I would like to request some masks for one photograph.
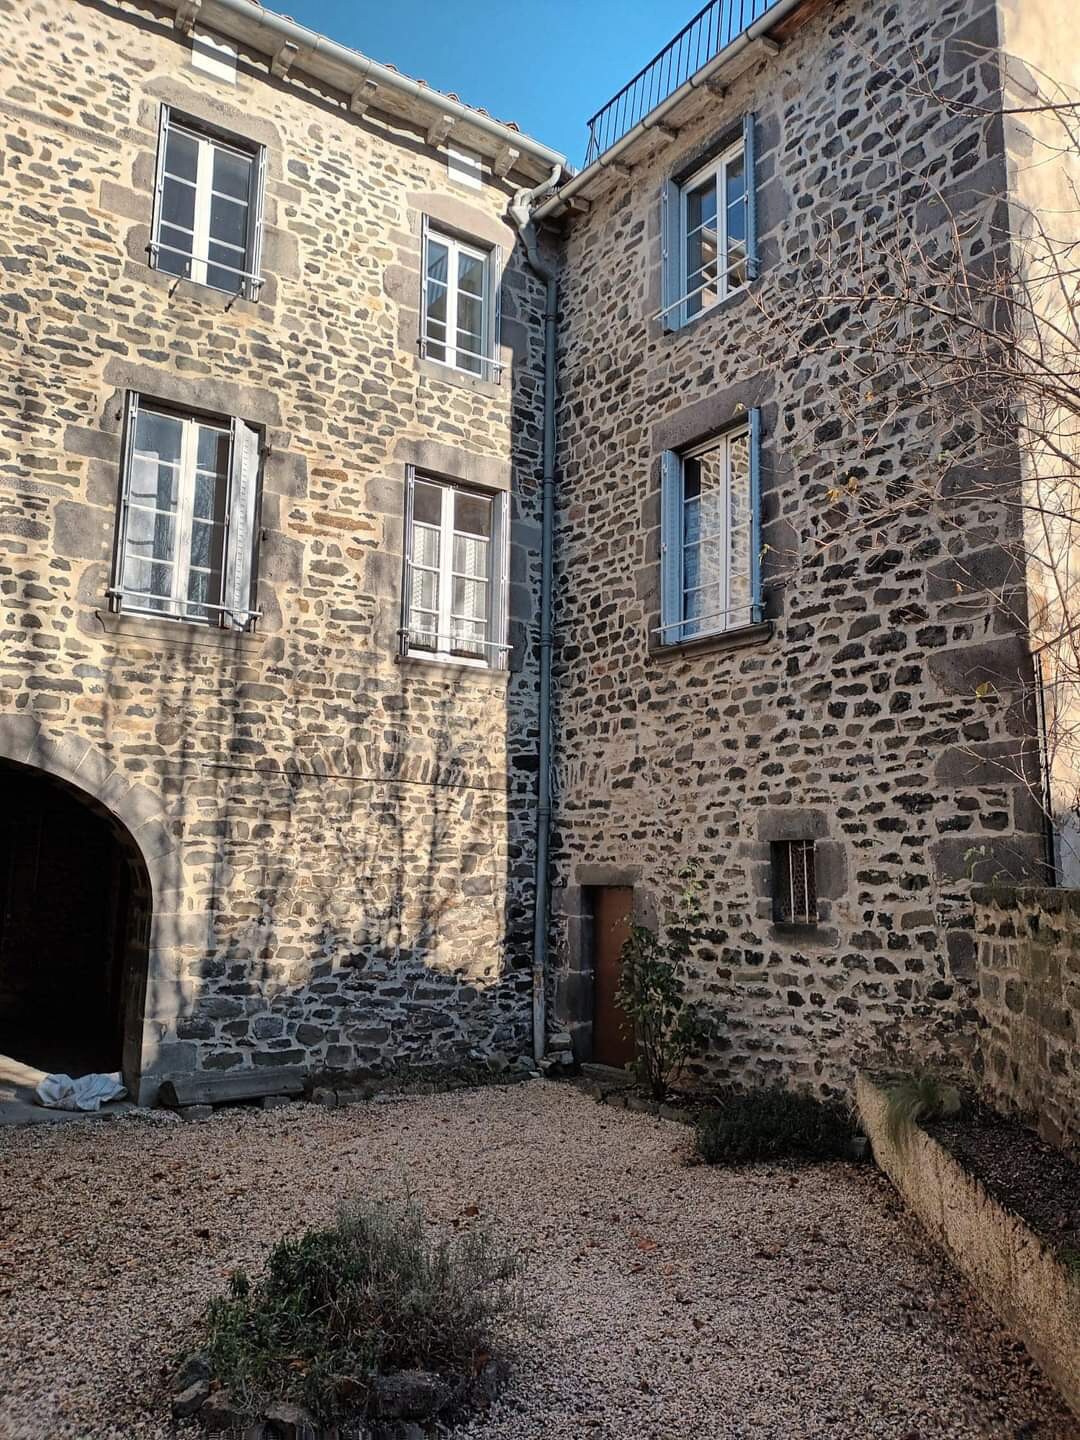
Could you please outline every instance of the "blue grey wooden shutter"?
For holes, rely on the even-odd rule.
[[[755,115],[749,112],[743,119],[744,163],[746,190],[746,224],[747,270],[748,280],[758,279],[759,271],[757,228],[757,175],[756,168]]]
[[[223,624],[231,628],[247,629],[252,616],[252,592],[254,580],[255,528],[261,443],[259,431],[235,418],[232,423],[232,442],[230,472],[230,494],[225,573],[223,579]]]
[[[676,451],[661,452],[661,643],[674,643],[682,638],[683,603],[683,467],[681,458]]]
[[[666,180],[661,186],[661,268],[662,321],[664,330],[671,331],[679,328],[682,322],[682,306],[678,303],[681,298],[681,191],[672,180]]]
[[[408,464],[406,471],[403,536],[402,543],[402,597],[399,633],[399,652],[402,657],[408,654],[411,599],[413,585],[412,566],[413,524],[415,485],[415,468]]]
[[[501,288],[503,265],[503,252],[501,246],[496,245],[490,252],[488,264],[488,332],[485,343],[487,362],[484,367],[488,379],[496,382],[500,381],[501,370],[498,364],[500,357],[501,315]]]
[[[258,300],[260,293],[265,201],[266,147],[261,145],[255,154],[250,191],[251,221],[246,260],[247,275],[242,284],[243,292],[248,298]]]
[[[427,314],[428,292],[428,272],[429,220],[427,214],[421,214],[421,265],[420,288],[419,335],[418,343],[420,356],[425,357],[427,353]]]
[[[756,407],[749,410],[750,526],[751,604],[751,620],[759,623],[763,617],[761,520],[762,516],[760,470],[761,412]]]
[[[108,594],[110,611],[119,611],[122,607],[122,592],[125,563],[127,520],[130,503],[130,493],[140,397],[137,392],[129,391],[125,394],[122,438],[120,503],[116,526],[114,559],[111,583]]]

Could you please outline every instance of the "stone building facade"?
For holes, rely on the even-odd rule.
[[[1038,772],[1038,737],[1019,699],[1032,679],[1016,560],[1018,506],[959,485],[944,504],[899,506],[881,525],[831,526],[829,514],[850,480],[880,496],[900,482],[915,499],[931,415],[904,409],[900,367],[876,366],[862,411],[838,408],[839,391],[854,382],[861,317],[855,304],[826,306],[828,334],[796,287],[823,240],[853,253],[896,224],[896,202],[909,208],[927,246],[959,215],[973,256],[989,245],[1000,216],[985,200],[1008,192],[1001,132],[950,112],[930,90],[995,103],[999,10],[978,0],[849,0],[804,8],[696,90],[599,173],[547,208],[566,227],[560,354],[555,856],[556,1004],[583,1055],[591,1054],[597,899],[606,887],[632,888],[639,917],[670,914],[685,864],[697,866],[716,942],[696,960],[695,991],[722,1019],[721,1038],[699,1067],[715,1079],[845,1089],[859,1063],[964,1060],[977,1026],[976,949],[968,890],[974,878],[1042,879],[1045,837],[1031,781]],[[707,625],[664,630],[664,574],[677,539],[666,533],[665,464],[685,467],[704,442],[743,430],[754,415],[761,516],[759,605],[706,639]],[[756,204],[758,278],[680,324],[665,323],[665,258],[679,238],[665,233],[664,195],[693,194],[694,178],[738,146],[752,116]],[[781,914],[777,898],[794,855],[816,870],[816,900],[801,915]],[[974,571],[990,578],[971,595],[956,580]]]
[[[224,0],[0,0],[3,47],[0,267],[0,782],[4,783],[0,1048],[50,1068],[118,1068],[145,1102],[167,1078],[287,1068],[314,1074],[522,1053],[534,1018],[537,806],[545,293],[507,209],[516,192],[540,186],[561,158],[508,127],[316,38],[297,45],[269,12]],[[999,8],[979,0],[779,0],[784,17],[684,96],[676,113],[533,206],[560,288],[550,1003],[582,1059],[592,1057],[601,891],[632,890],[632,912],[664,923],[686,863],[698,866],[717,942],[696,959],[695,987],[725,1021],[702,1071],[748,1084],[779,1078],[836,1090],[871,1056],[953,1058],[971,1052],[976,993],[972,880],[1043,878],[1042,819],[1029,787],[1039,750],[1021,695],[1032,670],[1008,557],[1021,541],[1007,508],[970,494],[896,515],[885,531],[827,534],[837,488],[888,489],[918,471],[923,415],[883,429],[876,411],[837,414],[838,362],[785,288],[827,230],[841,241],[887,223],[897,193],[933,238],[941,192],[972,221],[966,244],[990,245],[995,218],[979,202],[1009,186],[1000,136],[912,99],[888,77],[914,51],[931,81],[980,98],[995,84],[979,48],[1000,43]],[[241,192],[262,217],[241,243],[173,264],[178,233],[216,235]],[[731,262],[671,304],[673,234]],[[735,561],[718,576],[687,528],[710,514]],[[85,934],[40,921],[65,894],[87,896]],[[975,567],[1009,592],[957,599],[956,577]],[[466,334],[431,329],[440,302],[466,313],[484,315]],[[102,1042],[79,1048],[105,994]],[[857,323],[849,308],[828,321],[840,341]],[[70,1048],[46,1054],[43,1015]],[[879,402],[898,398],[886,372],[873,378]],[[92,877],[80,859],[96,838],[102,862]],[[488,518],[458,524],[457,497]],[[244,11],[243,36],[212,28]]]
[[[551,170],[528,139],[502,146],[421,96],[409,110],[368,80],[351,97],[269,54],[191,27],[192,7],[0,0],[4,134],[0,181],[0,329],[4,396],[0,432],[0,756],[12,843],[5,857],[5,897],[27,925],[56,899],[70,855],[26,867],[34,778],[95,813],[131,875],[131,905],[99,947],[109,950],[121,1040],[53,1056],[40,1029],[81,1019],[47,977],[58,941],[46,927],[6,961],[4,1049],[44,1068],[119,1068],[147,1102],[165,1077],[266,1067],[353,1070],[529,1049],[536,681],[532,618],[537,572],[543,294],[505,217],[509,197]],[[242,423],[258,436],[253,623],[201,611],[190,624],[112,597],[130,396],[147,409]],[[409,470],[464,486],[493,507],[507,494],[506,664],[445,663],[401,648],[406,480]],[[235,293],[166,272],[150,253],[163,109],[199,133],[250,147],[264,166],[260,287]],[[424,226],[467,241],[498,267],[499,324],[492,364],[472,375],[419,351]],[[448,162],[448,138],[466,149],[464,172]]]

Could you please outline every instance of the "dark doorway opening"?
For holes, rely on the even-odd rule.
[[[0,760],[0,1053],[42,1070],[76,1075],[123,1070],[130,1089],[138,1072],[151,910],[150,879],[133,838],[114,817],[78,789],[34,768]]]
[[[593,1037],[593,1061],[598,1064],[622,1068],[634,1059],[634,1045],[630,1024],[617,999],[622,966],[621,956],[633,915],[633,888],[621,886],[598,886],[591,889],[594,991]]]

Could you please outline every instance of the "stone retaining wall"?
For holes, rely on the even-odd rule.
[[[1018,1217],[1005,1208],[936,1141],[921,1129],[912,1128],[900,1142],[888,1135],[886,1094],[865,1075],[857,1080],[858,1105],[875,1158],[934,1240],[946,1251],[982,1299],[1020,1340],[1066,1400],[1080,1415],[1080,1284],[1071,1269]]]
[[[1027,1117],[1050,1143],[1080,1152],[1080,891],[986,886],[973,893],[977,937],[978,1005],[983,1023],[975,1059],[980,1081],[996,1105]]]

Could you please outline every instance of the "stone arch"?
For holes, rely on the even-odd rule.
[[[180,921],[181,877],[180,859],[162,800],[149,789],[133,781],[88,740],[75,734],[53,734],[33,716],[0,714],[0,759],[51,776],[87,798],[91,808],[103,812],[121,828],[137,853],[149,882],[144,995],[139,996],[141,1015],[132,1015],[125,1030],[123,1071],[130,1090],[144,1103],[148,1096],[146,1074],[154,1068],[156,1046],[146,1040],[147,1022],[161,1007],[161,995],[168,992],[168,958]]]

